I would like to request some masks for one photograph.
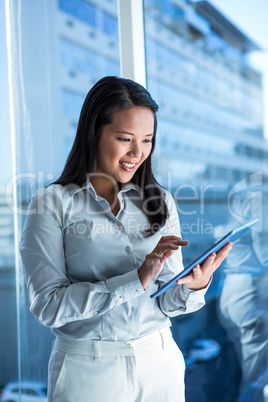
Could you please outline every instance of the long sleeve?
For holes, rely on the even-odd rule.
[[[93,283],[82,281],[75,283],[71,283],[66,270],[65,254],[63,238],[63,215],[61,199],[53,192],[40,190],[33,198],[29,208],[20,245],[20,250],[26,277],[32,314],[45,326],[54,327],[60,327],[70,322],[86,319],[102,314],[123,303],[139,296],[143,290],[136,270],[132,270],[121,275]]]
[[[186,285],[177,285],[158,297],[159,305],[162,311],[168,316],[173,317],[178,315],[196,311],[203,307],[205,303],[204,297],[209,285],[204,289],[197,291],[190,290]],[[183,270],[182,254],[181,248],[165,261],[163,268],[158,278],[159,285],[162,286],[176,275]],[[165,226],[161,232],[161,235],[173,234],[181,237],[180,224],[179,219],[175,203],[170,193],[167,193],[167,198],[166,200],[169,212],[169,217]]]

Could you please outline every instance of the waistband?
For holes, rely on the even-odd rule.
[[[137,339],[124,342],[111,341],[93,340],[77,340],[69,339],[58,336],[57,335],[53,343],[53,349],[61,352],[79,355],[96,357],[94,359],[98,359],[102,356],[135,356],[146,352],[147,351],[155,349],[164,349],[170,341],[173,341],[171,332],[169,328],[165,328]]]

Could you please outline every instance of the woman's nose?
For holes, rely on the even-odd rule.
[[[136,157],[141,157],[142,155],[142,149],[141,144],[140,144],[136,142],[135,143],[133,142],[131,146],[130,152],[131,154],[132,155]]]

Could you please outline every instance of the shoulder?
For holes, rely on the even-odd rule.
[[[176,209],[176,207],[174,199],[172,195],[168,190],[164,189],[162,189],[165,202],[166,202],[167,207],[169,211],[174,211],[172,210]]]
[[[166,204],[168,213],[168,218],[167,223],[174,220],[178,220],[178,215],[177,206],[175,201],[171,193],[167,190],[166,189],[162,189],[163,191],[164,200]]]
[[[31,202],[32,203],[37,203],[35,202],[50,204],[54,200],[58,199],[62,199],[62,186],[58,185],[52,185],[50,186],[45,188],[41,188],[36,191],[32,197]]]
[[[173,199],[173,198],[170,192],[167,190],[163,188],[161,188],[161,190],[164,196],[165,200],[166,201],[168,202]]]
[[[47,187],[37,190],[35,194],[34,194],[32,198],[41,199],[58,199],[64,201],[62,202],[67,201],[73,197],[81,188],[77,186],[73,185],[68,185],[64,186],[59,184],[52,184]]]
[[[54,184],[44,188],[38,189],[32,197],[31,202],[28,208],[28,213],[42,213],[48,211],[61,214],[68,206],[72,198],[74,191],[75,193],[75,188],[73,187],[64,186],[56,184]]]
[[[173,234],[177,236],[181,236],[180,224],[178,215],[177,208],[175,201],[171,193],[167,190],[163,190],[164,192],[164,198],[167,206],[168,212],[168,218],[164,226],[161,230],[161,234],[164,235],[168,235]]]

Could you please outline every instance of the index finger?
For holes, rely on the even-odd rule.
[[[184,240],[183,241],[181,237],[174,235],[169,235],[165,236],[162,236],[159,242],[160,244],[172,241],[171,242],[179,245],[184,246],[189,244],[189,241]]]

